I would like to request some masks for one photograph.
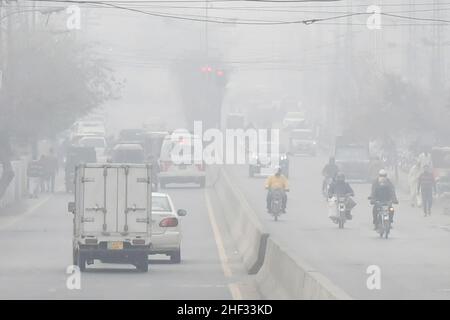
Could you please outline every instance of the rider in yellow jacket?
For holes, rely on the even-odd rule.
[[[282,171],[280,167],[278,167],[276,173],[273,175],[268,177],[265,187],[268,189],[268,193],[266,198],[267,208],[268,212],[270,209],[270,207],[272,195],[272,191],[277,189],[281,189],[285,192],[283,192],[283,197],[282,212],[286,214],[286,210],[287,198],[286,191],[289,191],[288,181],[286,177],[282,175]]]

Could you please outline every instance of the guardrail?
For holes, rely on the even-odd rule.
[[[19,160],[15,161],[12,161],[12,165],[15,176],[9,185],[4,195],[0,200],[0,208],[3,208],[21,200],[21,199],[27,195],[27,165],[26,160]],[[0,176],[2,173],[3,168],[0,164]]]
[[[349,295],[335,285],[323,275],[302,261],[268,234],[264,226],[255,212],[250,206],[237,185],[235,185],[226,170],[222,168],[209,168],[208,176],[214,181],[209,187],[208,192],[215,193],[212,198],[216,201],[215,205],[219,208],[227,223],[230,234],[242,257],[249,274],[256,274],[256,281],[261,295],[266,299],[337,299],[341,300],[352,299]]]

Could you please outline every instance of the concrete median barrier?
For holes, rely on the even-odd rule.
[[[348,300],[352,298],[342,290],[336,286],[327,278],[302,261],[272,238],[268,238],[264,264],[256,276],[259,289],[264,298],[274,300],[281,299],[324,300]]]
[[[233,183],[224,169],[219,167],[213,167],[209,169],[209,176],[212,181],[210,185],[209,192],[214,192],[214,199],[216,199],[216,206],[224,216],[228,226],[229,231],[247,269],[249,274],[256,274],[261,267],[264,261],[264,255],[266,251],[266,245],[268,234],[247,201],[239,190],[237,186]]]
[[[223,167],[209,167],[208,172],[208,190],[214,200],[213,205],[224,217],[233,241],[242,257],[249,274],[256,274],[256,282],[261,295],[267,299],[352,299],[349,296],[324,276],[302,261],[293,253],[281,245],[269,235],[256,213],[250,206],[239,188],[232,180],[229,175]]]

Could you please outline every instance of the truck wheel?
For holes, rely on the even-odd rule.
[[[145,254],[136,265],[137,270],[141,271],[142,272],[148,272],[148,256],[149,255]]]
[[[170,254],[170,262],[176,264],[180,263],[181,261],[181,251],[179,248],[178,250],[173,252],[173,253]]]
[[[81,272],[87,271],[86,270],[86,260],[81,253],[77,250],[77,261],[76,265],[78,266]]]
[[[78,265],[78,256],[77,251],[74,247],[73,249],[73,265]]]

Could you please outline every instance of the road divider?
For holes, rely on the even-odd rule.
[[[264,225],[243,195],[239,187],[232,180],[224,167],[211,165],[208,169],[208,187],[207,191],[210,196],[211,204],[219,214],[223,215],[227,224],[232,239],[238,249],[249,274],[255,274],[256,282],[261,295],[266,299],[320,299],[347,300],[352,298],[335,285],[321,273],[311,267],[269,235]]]
[[[327,300],[348,300],[352,298],[342,290],[336,286],[328,279],[301,260],[272,238],[268,238],[264,264],[256,276],[259,289],[264,298],[274,300],[278,299]]]
[[[253,210],[237,187],[233,183],[224,169],[216,166],[213,166],[208,169],[208,176],[211,182],[208,192],[212,193],[211,199],[215,199],[215,209],[223,215],[227,224],[230,234],[241,256],[249,274],[256,274],[262,266],[266,249],[266,244],[268,236],[267,232]]]

